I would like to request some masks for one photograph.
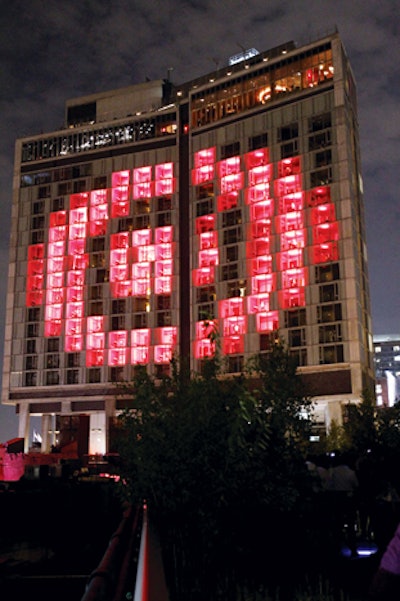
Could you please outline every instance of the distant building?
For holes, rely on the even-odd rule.
[[[300,48],[291,42],[264,52],[249,51],[241,60],[178,86],[165,79],[67,101],[64,129],[16,141],[2,403],[17,405],[20,434],[27,448],[30,416],[42,416],[42,450],[75,442],[81,453],[103,453],[112,448],[113,422],[126,401],[116,397],[115,382],[130,378],[140,364],[157,377],[169,374],[172,354],[190,358],[192,370],[201,371],[204,360],[215,352],[209,329],[218,328],[228,375],[240,372],[249,356],[266,351],[279,330],[314,396],[318,421],[328,427],[332,419],[341,422],[343,404],[359,401],[362,390],[373,383],[372,340],[355,88],[351,68],[337,32]]]
[[[400,333],[393,335],[376,335],[373,337],[374,349],[374,361],[376,377],[376,396],[378,405],[391,406],[400,398]]]

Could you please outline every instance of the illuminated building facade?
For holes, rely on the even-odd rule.
[[[178,86],[161,80],[66,102],[65,130],[17,141],[2,401],[19,406],[19,435],[27,438],[30,415],[42,415],[43,450],[57,440],[61,445],[73,438],[84,452],[103,453],[110,448],[108,437],[114,415],[123,407],[123,401],[115,398],[115,382],[129,379],[140,364],[157,377],[169,373],[171,356],[190,357],[192,369],[201,371],[202,362],[215,351],[210,331],[217,329],[228,374],[240,372],[249,356],[269,349],[271,337],[282,334],[317,402],[317,417],[323,425],[341,419],[342,403],[359,400],[362,389],[373,382],[372,343],[355,91],[350,67],[337,33],[298,49],[291,42],[260,54],[253,50],[224,68]]]

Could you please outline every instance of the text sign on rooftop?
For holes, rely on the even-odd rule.
[[[245,51],[238,54],[234,55],[229,58],[229,65],[233,65],[238,63],[249,59],[259,54],[259,51],[254,48],[253,48],[245,50]]]

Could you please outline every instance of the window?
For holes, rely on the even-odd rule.
[[[37,368],[37,355],[30,355],[25,358],[25,370],[36,370]]]
[[[171,316],[171,312],[169,311],[164,311],[162,312],[157,312],[156,317],[157,327],[169,326],[172,322]]]
[[[45,384],[48,385],[58,385],[59,383],[59,372],[57,371],[47,371],[46,373],[45,380]]]
[[[36,337],[39,335],[39,324],[35,323],[31,323],[27,324],[27,338],[31,338]]]
[[[222,268],[221,272],[222,276],[221,278],[223,282],[224,281],[233,279],[237,279],[239,277],[238,270],[238,264],[236,263],[229,263],[231,264],[223,265]]]
[[[316,283],[322,283],[331,281],[338,280],[340,276],[339,271],[339,263],[332,263],[334,264],[327,265],[317,266],[315,270],[315,279]]]
[[[32,352],[32,354],[36,353],[36,340],[34,339],[32,340],[26,340],[26,353],[31,354]]]
[[[58,368],[60,364],[60,357],[58,353],[54,354],[50,354],[46,355],[46,367],[47,369]]]
[[[60,343],[60,339],[58,338],[50,338],[46,340],[46,352],[59,352]]]
[[[198,217],[209,214],[212,214],[214,210],[214,202],[212,198],[211,198],[204,201],[200,202],[197,203],[196,210],[196,216]]]
[[[327,165],[330,165],[332,162],[332,153],[331,149],[327,149],[319,152],[316,152],[314,156],[314,166],[317,168]]]
[[[150,226],[150,217],[147,213],[146,215],[140,215],[135,217],[133,221],[133,229],[144,229]]]
[[[31,233],[31,244],[36,244],[43,243],[44,241],[44,229],[40,230],[34,231]]]
[[[94,190],[107,188],[107,176],[98,176],[93,178],[93,188],[96,189]]]
[[[323,148],[331,144],[331,130],[326,131],[309,137],[308,141],[309,147],[309,151],[317,150],[318,149]]]
[[[27,312],[28,313],[27,317],[27,321],[33,322],[40,321],[40,308],[38,307],[34,308],[29,308]]]
[[[214,301],[216,297],[215,288],[214,286],[209,286],[207,287],[202,287],[197,289],[196,294],[197,298],[196,299],[197,303],[207,302],[212,301]]]
[[[108,281],[109,277],[109,275],[108,270],[102,268],[98,268],[97,270],[96,268],[96,283],[103,283]]]
[[[33,203],[33,211],[32,211],[34,215],[37,215],[45,212],[45,205],[44,201],[38,201]]]
[[[37,384],[37,372],[27,372],[25,375],[25,386],[36,386]]]
[[[323,305],[317,307],[317,315],[318,323],[332,322],[337,321],[342,321],[342,309],[340,303],[336,303],[334,304]]]
[[[289,348],[290,347],[295,347],[304,346],[306,345],[306,341],[305,328],[297,328],[299,329],[295,329],[289,330],[288,337]]]
[[[243,223],[242,222],[242,214],[240,208],[239,210],[235,210],[227,212],[224,212],[222,216],[222,227],[226,227],[235,225]]]
[[[79,370],[73,369],[75,370],[67,370],[66,374],[67,376],[67,384],[78,384],[79,382]]]
[[[297,123],[293,123],[282,127],[278,129],[278,141],[286,141],[298,137],[299,133],[298,125]]]
[[[244,280],[236,280],[238,281],[228,282],[227,285],[226,284],[227,288],[226,296],[227,298],[240,297],[244,297],[246,294],[246,281]]]
[[[309,132],[316,132],[328,128],[330,128],[332,124],[331,113],[325,113],[320,115],[311,117],[309,120]]]
[[[335,301],[339,299],[338,283],[331,284],[321,285],[319,289],[319,302],[322,303]]]
[[[294,348],[296,349],[290,349],[289,352],[290,357],[294,360],[296,365],[299,366],[303,366],[307,365],[307,349],[305,348],[298,348],[300,349]]]
[[[68,368],[75,367],[79,367],[80,365],[80,353],[68,353],[67,356],[67,366]]]
[[[132,231],[133,229],[133,219],[131,218],[123,218],[118,220],[118,232]]]
[[[157,310],[167,310],[171,309],[171,297],[169,296],[158,295],[156,298],[156,302]]]
[[[114,330],[124,330],[125,328],[125,315],[119,315],[115,316],[111,316],[111,329]]]
[[[90,383],[97,383],[101,382],[101,370],[102,369],[98,368],[87,369],[87,374],[89,384]]]
[[[124,368],[122,367],[112,367],[110,370],[110,378],[111,382],[120,382],[124,381]]]
[[[38,190],[38,199],[41,199],[46,198],[51,196],[51,187],[49,186],[40,186]]]
[[[172,208],[172,198],[170,197],[164,196],[156,199],[157,211],[170,211]]]
[[[134,314],[133,326],[135,329],[148,327],[148,315],[149,314],[145,313]]]
[[[341,329],[341,324],[334,324],[326,326],[319,326],[319,343],[322,344],[341,341],[342,340]]]
[[[149,300],[146,298],[141,298],[137,297],[133,299],[133,312],[145,312],[148,310],[149,304]]]
[[[293,156],[297,156],[299,153],[298,145],[298,141],[297,139],[290,142],[281,145],[280,152],[281,150],[281,159],[289,158]]]
[[[166,212],[157,214],[157,226],[160,227],[170,225],[172,224],[172,215],[170,211]]]
[[[52,207],[52,211],[55,212],[62,210],[64,210],[65,205],[63,196],[58,198],[56,198],[51,201]]]
[[[89,313],[87,313],[91,316],[98,315],[103,315],[103,305],[102,301],[98,301],[94,302],[89,303]]]
[[[103,295],[103,287],[100,285],[92,285],[94,286],[90,286],[90,294],[89,296],[90,300],[97,300],[102,299]]]
[[[215,317],[215,311],[214,304],[215,303],[211,302],[209,303],[205,303],[201,305],[198,306],[198,312],[197,321],[201,321],[209,319],[214,319]]]
[[[319,360],[320,364],[324,364],[339,363],[343,362],[343,345],[332,345],[320,347],[319,352]]]
[[[105,250],[105,238],[103,237],[95,237],[90,239],[89,238],[90,246],[90,251],[93,252],[100,252]]]
[[[297,327],[299,326],[306,325],[306,309],[295,309],[293,310],[288,310],[284,312],[284,320],[285,328]]]
[[[268,146],[268,135],[267,133],[263,133],[249,138],[248,143],[248,150],[250,151],[259,149],[264,148]]]
[[[229,246],[225,249],[226,255],[226,262],[238,261],[238,247],[239,246],[235,245],[233,246]]]
[[[119,299],[117,300],[113,300],[112,303],[112,312],[113,314],[124,313],[126,312],[126,303],[124,299]]]
[[[212,182],[204,184],[203,184],[196,187],[196,199],[199,200],[206,199],[204,198],[214,197],[214,186]]]
[[[239,355],[235,356],[228,356],[227,358],[226,369],[227,373],[241,373],[243,370],[244,360],[243,356]]]
[[[310,173],[310,187],[314,187],[326,185],[332,182],[332,168],[326,168],[322,169]]]
[[[242,240],[242,228],[240,227],[236,227],[232,228],[223,230],[223,244],[226,245],[238,242]]]
[[[235,142],[221,147],[221,159],[224,159],[239,155],[240,153],[240,142]]]
[[[45,217],[42,215],[38,216],[36,216],[31,219],[31,228],[32,230],[43,229],[45,226]]]

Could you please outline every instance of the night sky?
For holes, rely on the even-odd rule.
[[[228,58],[246,48],[255,48],[262,51],[292,40],[299,46],[338,29],[349,57],[357,83],[362,166],[364,185],[371,298],[374,334],[400,334],[400,255],[398,246],[400,227],[399,177],[400,99],[400,0],[212,0],[17,0],[0,0],[0,261],[0,359],[3,349],[4,315],[12,189],[14,146],[16,139],[58,129],[63,125],[65,100],[72,98],[143,82],[147,79],[166,78],[171,67],[171,81],[178,84],[227,64]],[[3,407],[0,411],[0,443],[18,434],[14,408]]]

